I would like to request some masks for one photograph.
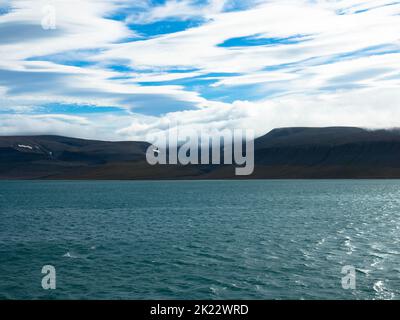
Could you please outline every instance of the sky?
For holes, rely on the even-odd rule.
[[[387,128],[400,127],[400,1],[387,0],[360,1],[356,0],[0,0],[0,135],[49,134],[104,140],[144,140],[150,133],[167,131],[170,126],[213,132],[225,129],[254,129],[258,136],[278,127],[309,126],[354,126],[370,128]]]

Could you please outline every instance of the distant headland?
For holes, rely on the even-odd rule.
[[[81,139],[58,136],[0,136],[0,179],[35,179],[108,180],[206,179],[379,179],[393,179],[400,178],[400,130],[370,130],[353,127],[337,127],[317,128],[295,127],[275,129],[254,141],[254,154],[255,170],[250,176],[236,176],[234,165],[181,165],[149,165],[146,160],[146,151],[151,145],[146,142],[111,142]]]

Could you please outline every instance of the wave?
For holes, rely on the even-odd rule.
[[[68,251],[68,252],[63,255],[63,257],[75,259],[79,257],[75,255]]]

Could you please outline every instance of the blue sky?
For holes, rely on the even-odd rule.
[[[316,0],[113,0],[48,0],[44,1],[0,0],[0,134],[59,134],[111,140],[143,139],[151,132],[165,130],[167,123],[178,123],[182,127],[210,130],[229,128],[252,128],[260,135],[275,127],[346,125],[369,127],[398,127],[400,117],[400,1]]]

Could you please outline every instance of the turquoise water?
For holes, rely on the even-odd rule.
[[[399,299],[400,292],[400,181],[246,181],[80,182],[6,181],[0,182],[0,299],[293,299]],[[41,288],[42,265],[54,265],[57,273],[57,289],[46,291]],[[341,285],[341,270],[346,264],[356,267],[356,290],[344,290]]]

